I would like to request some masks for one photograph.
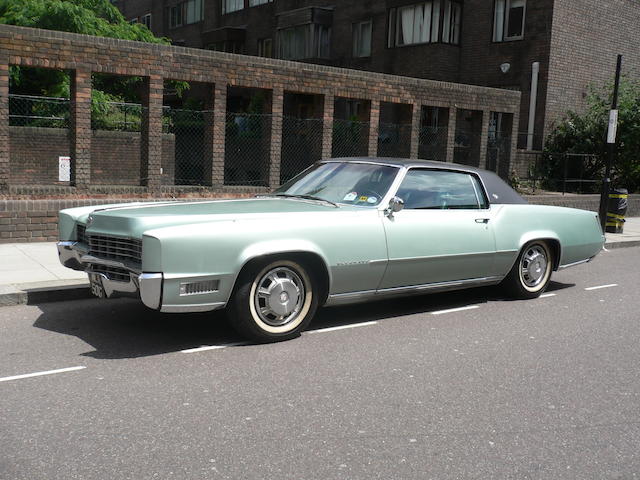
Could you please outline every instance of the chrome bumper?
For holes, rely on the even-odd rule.
[[[130,294],[139,293],[140,298],[147,307],[154,309],[160,309],[162,300],[162,293],[163,273],[145,273],[137,271],[130,266],[121,262],[101,259],[89,255],[79,242],[63,241],[57,243],[59,258],[62,265],[75,270],[87,272],[90,276],[92,284],[92,290],[98,296],[100,289],[96,284],[98,281],[105,297],[109,298],[119,293]],[[103,273],[90,271],[92,264],[116,267],[130,271],[129,282],[113,280]]]

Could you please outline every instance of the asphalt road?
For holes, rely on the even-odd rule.
[[[640,476],[640,248],[627,248],[602,253],[594,262],[556,273],[547,297],[531,301],[507,301],[493,288],[321,310],[311,329],[296,340],[272,345],[236,345],[241,340],[225,325],[222,314],[166,315],[150,312],[133,300],[89,300],[0,308],[0,480],[107,479],[491,479],[632,479]],[[29,377],[23,375],[76,367],[82,368]]]

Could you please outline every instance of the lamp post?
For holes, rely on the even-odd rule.
[[[599,213],[602,230],[605,231],[607,215],[608,198],[611,186],[611,171],[614,161],[616,153],[616,143],[618,119],[618,99],[622,60],[622,55],[618,55],[617,62],[614,89],[612,103],[612,107],[610,111],[607,135],[607,151],[608,151],[606,164],[605,175],[602,186]]]

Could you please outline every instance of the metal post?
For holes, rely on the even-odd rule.
[[[616,139],[618,98],[622,61],[622,55],[618,55],[617,60],[616,72],[611,112],[610,112],[608,133],[607,138],[607,148],[608,152],[606,166],[605,176],[602,187],[599,212],[601,225],[603,232],[605,231],[606,223],[608,198],[610,190],[611,178],[610,180],[612,166],[616,155]]]
[[[566,193],[566,189],[567,173],[567,153],[563,154],[563,186],[562,191],[563,197]]]

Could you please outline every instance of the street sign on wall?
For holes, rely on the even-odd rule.
[[[59,181],[70,181],[71,158],[67,156],[59,156],[58,162],[59,164]]]

